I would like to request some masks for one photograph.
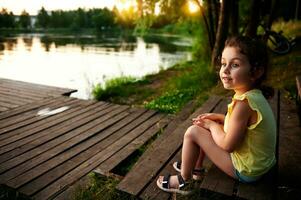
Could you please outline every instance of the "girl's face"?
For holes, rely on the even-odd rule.
[[[220,77],[221,80],[225,89],[230,89],[234,90],[236,94],[242,94],[246,92],[251,89],[254,82],[254,79],[252,78],[250,70],[251,70],[251,66],[248,59],[245,55],[240,53],[238,48],[234,47],[226,47],[223,52],[222,55],[221,64],[221,68],[219,73]]]

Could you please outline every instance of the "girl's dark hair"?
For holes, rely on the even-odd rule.
[[[228,47],[234,47],[239,49],[240,53],[244,54],[248,59],[251,66],[251,73],[253,73],[257,70],[262,68],[263,72],[262,76],[257,79],[255,83],[255,87],[261,90],[266,98],[270,98],[274,95],[274,91],[272,87],[264,86],[263,87],[262,82],[266,79],[268,70],[269,62],[269,58],[267,48],[265,44],[261,40],[257,39],[253,39],[249,37],[243,36],[235,36],[228,38],[225,43],[225,48]]]

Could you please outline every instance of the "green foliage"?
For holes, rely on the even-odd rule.
[[[0,28],[12,28],[16,26],[16,24],[14,16],[12,12],[8,12],[7,10],[3,8],[0,12]]]
[[[21,28],[25,28],[26,29],[31,27],[31,22],[30,18],[29,13],[28,13],[24,10],[23,10],[19,18],[19,21],[18,22]]]
[[[138,80],[132,77],[119,77],[117,78],[116,78],[106,81],[105,86],[100,85],[102,84],[97,84],[97,85],[93,87],[92,94],[94,98],[94,99],[101,100],[107,100],[109,97],[117,95],[122,96],[127,96],[127,90],[125,90],[127,84],[131,83]]]
[[[208,89],[213,86],[216,82],[216,75],[210,72],[208,66],[207,62],[199,62],[197,63],[187,63],[190,70],[183,72],[180,76],[172,78],[168,81],[167,85],[168,85],[165,89],[165,93],[159,97],[145,104],[146,108],[158,110],[162,112],[171,113],[176,113],[181,110],[182,107],[189,101],[196,98],[202,93],[203,93]]]
[[[43,6],[38,12],[36,26],[44,28],[47,28],[49,25],[49,16],[47,12],[44,8]]]
[[[150,15],[146,16],[136,21],[136,25],[134,30],[134,34],[141,35],[145,35],[148,31],[149,29],[153,24],[155,20],[155,17]]]
[[[75,191],[72,198],[70,199],[79,200],[129,200],[133,200],[137,198],[135,198],[127,194],[121,192],[116,189],[115,188],[119,182],[116,178],[111,178],[101,177],[94,173],[91,173],[88,175],[90,182],[88,185],[84,186],[79,186]]]
[[[42,7],[37,16],[37,21],[36,23],[37,27],[46,28],[69,28],[75,31],[78,31],[83,28],[93,28],[99,31],[105,29],[110,28],[115,26],[115,16],[114,12],[106,8],[100,9],[91,9],[87,10],[80,8],[76,10],[67,11],[57,10],[52,11],[49,15],[46,10]]]
[[[275,22],[274,22],[272,26],[272,30],[279,32],[282,31],[284,36],[285,36],[289,38],[293,38],[300,37],[301,35],[301,21],[294,20],[286,21],[282,20],[284,19],[280,19]]]
[[[181,90],[176,90],[169,92],[165,92],[163,95],[156,99],[150,102],[145,105],[146,108],[151,109],[157,110],[161,112],[171,113],[175,113],[179,111],[185,103],[192,99],[195,95],[195,91],[191,89],[185,89]]]

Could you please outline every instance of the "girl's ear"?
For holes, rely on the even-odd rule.
[[[263,76],[264,72],[264,71],[263,67],[255,67],[252,71],[252,79],[255,81],[259,79],[259,78]]]
[[[256,70],[255,75],[256,75],[256,79],[258,79],[263,76],[264,72],[264,68],[262,67],[260,67]]]

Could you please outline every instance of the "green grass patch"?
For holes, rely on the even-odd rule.
[[[137,200],[137,198],[123,192],[119,191],[115,189],[117,185],[120,181],[117,178],[107,177],[100,176],[92,172],[88,174],[89,180],[89,184],[85,185],[78,186],[75,190],[71,199],[78,200]]]
[[[185,71],[176,77],[172,77],[168,80],[164,90],[165,92],[160,96],[145,104],[146,108],[158,110],[158,111],[168,113],[175,113],[179,112],[186,103],[193,99],[203,99],[207,94],[207,90],[216,84],[216,78],[217,78],[216,74],[212,73],[208,67],[208,64],[204,62],[188,62]]]
[[[170,92],[166,92],[161,96],[155,99],[150,102],[145,104],[145,108],[157,110],[161,112],[170,113],[177,113],[188,101],[193,99],[195,96],[196,92],[192,89],[184,89],[180,90],[176,89],[176,90]]]
[[[129,87],[131,83],[133,83],[137,81],[137,79],[133,77],[120,77],[112,79],[111,79],[107,81],[106,82],[104,85],[98,84],[97,85],[93,87],[92,93],[94,98],[97,100],[106,100],[113,96],[117,96],[125,97],[129,95],[132,91],[131,87]]]
[[[295,20],[285,21],[281,19],[272,24],[272,30],[277,31],[277,32],[282,31],[283,35],[287,37],[288,38],[294,38],[299,36],[300,38],[301,30],[301,21],[299,20],[300,21]]]

